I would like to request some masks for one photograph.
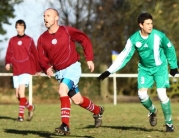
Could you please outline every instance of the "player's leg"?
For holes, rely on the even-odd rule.
[[[29,105],[29,103],[25,95],[25,89],[29,84],[30,74],[22,74],[18,76],[18,82],[19,86],[18,90],[19,108],[19,116],[23,118],[24,118],[24,108],[26,107],[28,110],[28,115],[27,120],[29,121],[31,120],[33,116],[33,112],[35,108],[33,107],[35,106]]]
[[[151,126],[155,126],[157,123],[157,109],[153,104],[150,98],[147,93],[147,88],[146,90],[144,89],[139,89],[138,94],[141,104],[149,111],[148,118],[149,116],[149,122]]]
[[[73,85],[73,82],[70,80],[66,78],[62,78],[64,79],[60,80],[60,83],[58,92],[60,97],[61,113],[61,119],[62,125],[61,123],[60,127],[55,128],[55,132],[65,135],[69,135],[70,133],[70,123],[69,125],[70,119],[70,112],[71,108],[70,99],[68,95],[67,94],[70,88],[71,89]]]
[[[166,127],[166,131],[169,132],[173,132],[174,130],[174,128],[172,118],[172,114],[171,107],[170,103],[171,104],[169,99],[166,93],[166,89],[164,88],[157,88],[157,90],[158,96],[161,102],[161,105],[163,112],[165,120]]]
[[[60,96],[61,108],[61,117],[62,125],[54,130],[59,133],[69,134],[69,130],[65,132],[62,128],[61,130],[61,126],[67,126],[68,130],[70,127],[69,123],[70,117],[70,110],[71,106],[70,101],[68,94],[69,90],[73,89],[74,85],[74,81],[78,83],[81,73],[81,64],[78,62],[77,62],[62,70],[58,71],[55,72],[55,77],[58,81],[60,84],[59,91],[58,91]]]
[[[170,99],[168,97],[166,92],[166,88],[169,87],[169,82],[168,71],[166,67],[164,66],[162,67],[161,67],[159,71],[156,75],[155,77],[157,89],[158,98],[160,99],[161,105],[163,112],[165,120],[166,127],[166,131],[169,132],[173,132],[174,130],[172,119],[172,115]]]
[[[78,88],[76,88],[74,89],[69,91],[68,95],[69,95],[74,103],[74,104],[78,105],[83,108],[93,113],[93,117],[95,121],[95,127],[100,127],[102,123],[102,115],[104,111],[104,107],[95,105],[90,99],[86,97],[81,95]]]
[[[16,88],[15,93],[17,100],[20,101],[19,90],[19,88]],[[26,108],[30,107],[29,106],[29,102],[27,101],[25,105]]]
[[[24,91],[24,96],[25,102],[25,106],[28,110],[28,114],[27,121],[31,121],[34,115],[35,107],[34,105],[29,104],[29,102],[26,97],[25,94],[25,89]],[[28,87],[29,86],[30,74],[23,74],[21,75],[20,84],[25,84],[25,87]]]
[[[25,106],[28,110],[28,114],[27,121],[31,121],[33,117],[34,109],[35,111],[35,106],[34,105],[30,105],[28,100],[25,98],[26,104],[25,102]],[[16,96],[19,102],[20,102],[20,97],[18,93],[19,93],[19,89],[20,88],[16,89]]]
[[[104,107],[98,106],[96,105],[89,99],[87,97],[81,96],[80,92],[79,94],[72,96],[73,97],[72,99],[74,103],[79,105],[83,108],[92,112],[96,123],[95,122],[95,127],[99,127],[101,125],[102,121],[102,115],[104,111]],[[72,90],[71,92],[73,92],[73,90],[75,90],[75,93],[78,93],[79,92],[78,87],[78,85],[77,87],[81,74],[81,63],[79,62],[77,62],[73,64],[68,68],[67,68],[64,74],[64,77],[67,78],[68,78],[73,81],[74,85],[73,87],[74,89],[69,89]]]
[[[139,88],[138,92],[138,96],[142,105],[149,111],[148,117],[149,115],[149,121],[151,126],[155,126],[157,123],[157,110],[155,106],[153,104],[147,92],[148,88],[151,88],[154,82],[153,77],[146,72],[147,71],[143,69],[139,69],[138,78],[138,88]]]
[[[20,122],[24,121],[23,115],[22,111],[24,111],[23,102],[23,100],[21,100],[19,90],[20,85],[19,82],[19,76],[13,76],[13,85],[15,89],[15,93],[17,98],[19,101],[19,109],[17,121],[21,121]],[[21,106],[22,104],[22,108]]]
[[[15,94],[18,101],[20,101],[19,90],[18,86],[16,89],[15,87]]]
[[[19,95],[20,99],[19,106],[19,110],[18,121],[23,121],[24,119],[24,112],[26,100],[25,96],[24,92],[25,94],[25,84],[20,84],[19,87]]]

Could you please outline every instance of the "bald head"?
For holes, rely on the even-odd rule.
[[[52,12],[57,16],[59,16],[59,14],[57,10],[52,8],[49,8],[44,11],[46,12],[47,11],[51,11]]]
[[[56,26],[58,26],[59,14],[57,10],[52,8],[47,8],[49,9],[45,10],[44,15],[44,19],[45,25],[48,29],[53,28]]]

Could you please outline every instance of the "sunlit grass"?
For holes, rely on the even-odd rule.
[[[72,105],[71,115],[70,128],[71,135],[64,137],[85,138],[177,138],[179,135],[178,127],[179,129],[179,122],[178,103],[172,103],[173,118],[175,127],[175,133],[166,133],[165,131],[163,114],[159,103],[157,101],[156,105],[159,110],[158,115],[158,122],[157,126],[153,127],[149,125],[147,114],[148,114],[147,110],[139,103],[126,103],[124,104],[120,103],[116,106],[111,104],[103,104],[105,111],[103,117],[103,125],[99,128],[94,128],[94,121],[92,117],[92,113],[83,109],[78,106]],[[26,121],[22,122],[16,122],[15,119],[17,118],[18,110],[18,105],[0,105],[0,138],[55,138],[62,137],[54,133],[54,128],[59,126],[61,124],[60,119],[60,104],[37,104],[34,117],[31,122]],[[27,113],[26,109],[25,116]]]

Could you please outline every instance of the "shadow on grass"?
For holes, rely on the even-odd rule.
[[[0,119],[13,120],[15,121],[17,118],[8,117],[6,116],[0,116]]]
[[[62,138],[62,136],[66,137],[67,136],[63,135],[47,132],[43,131],[39,131],[27,130],[23,130],[9,129],[5,129],[4,131],[5,133],[18,134],[23,136],[26,135],[30,134],[37,135],[39,137],[47,138],[51,138],[53,135],[53,137],[56,136],[61,136]],[[89,136],[82,136],[70,135],[67,137],[76,137],[89,138],[93,138],[95,137]]]
[[[92,136],[81,136],[71,135],[67,137],[75,137],[88,138],[96,138]],[[66,137],[65,135],[64,137]]]
[[[101,126],[101,128],[109,128],[114,129],[127,130],[142,131],[149,132],[154,131],[165,132],[165,131],[157,129],[153,129],[151,127],[150,129],[142,127],[128,126]],[[87,126],[82,128],[82,129],[87,128],[94,128],[94,125],[89,125]]]

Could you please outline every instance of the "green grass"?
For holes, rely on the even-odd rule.
[[[155,103],[159,110],[158,115],[158,122],[157,126],[153,127],[149,125],[147,114],[148,114],[147,110],[139,103],[120,103],[115,106],[111,104],[101,104],[105,107],[105,111],[103,117],[103,125],[99,128],[94,128],[94,121],[92,117],[92,113],[89,112],[83,109],[78,106],[72,105],[71,113],[70,128],[71,136],[60,136],[54,133],[54,128],[59,126],[61,122],[60,121],[60,104],[37,104],[34,117],[31,122],[23,121],[25,122],[16,122],[15,119],[17,118],[18,110],[18,105],[0,105],[0,138],[57,138],[61,137],[84,138],[175,138],[179,137],[179,124],[178,103],[172,103],[173,119],[176,131],[173,133],[165,133],[164,120],[163,114],[159,102]],[[27,114],[27,110],[25,110],[25,115]]]

